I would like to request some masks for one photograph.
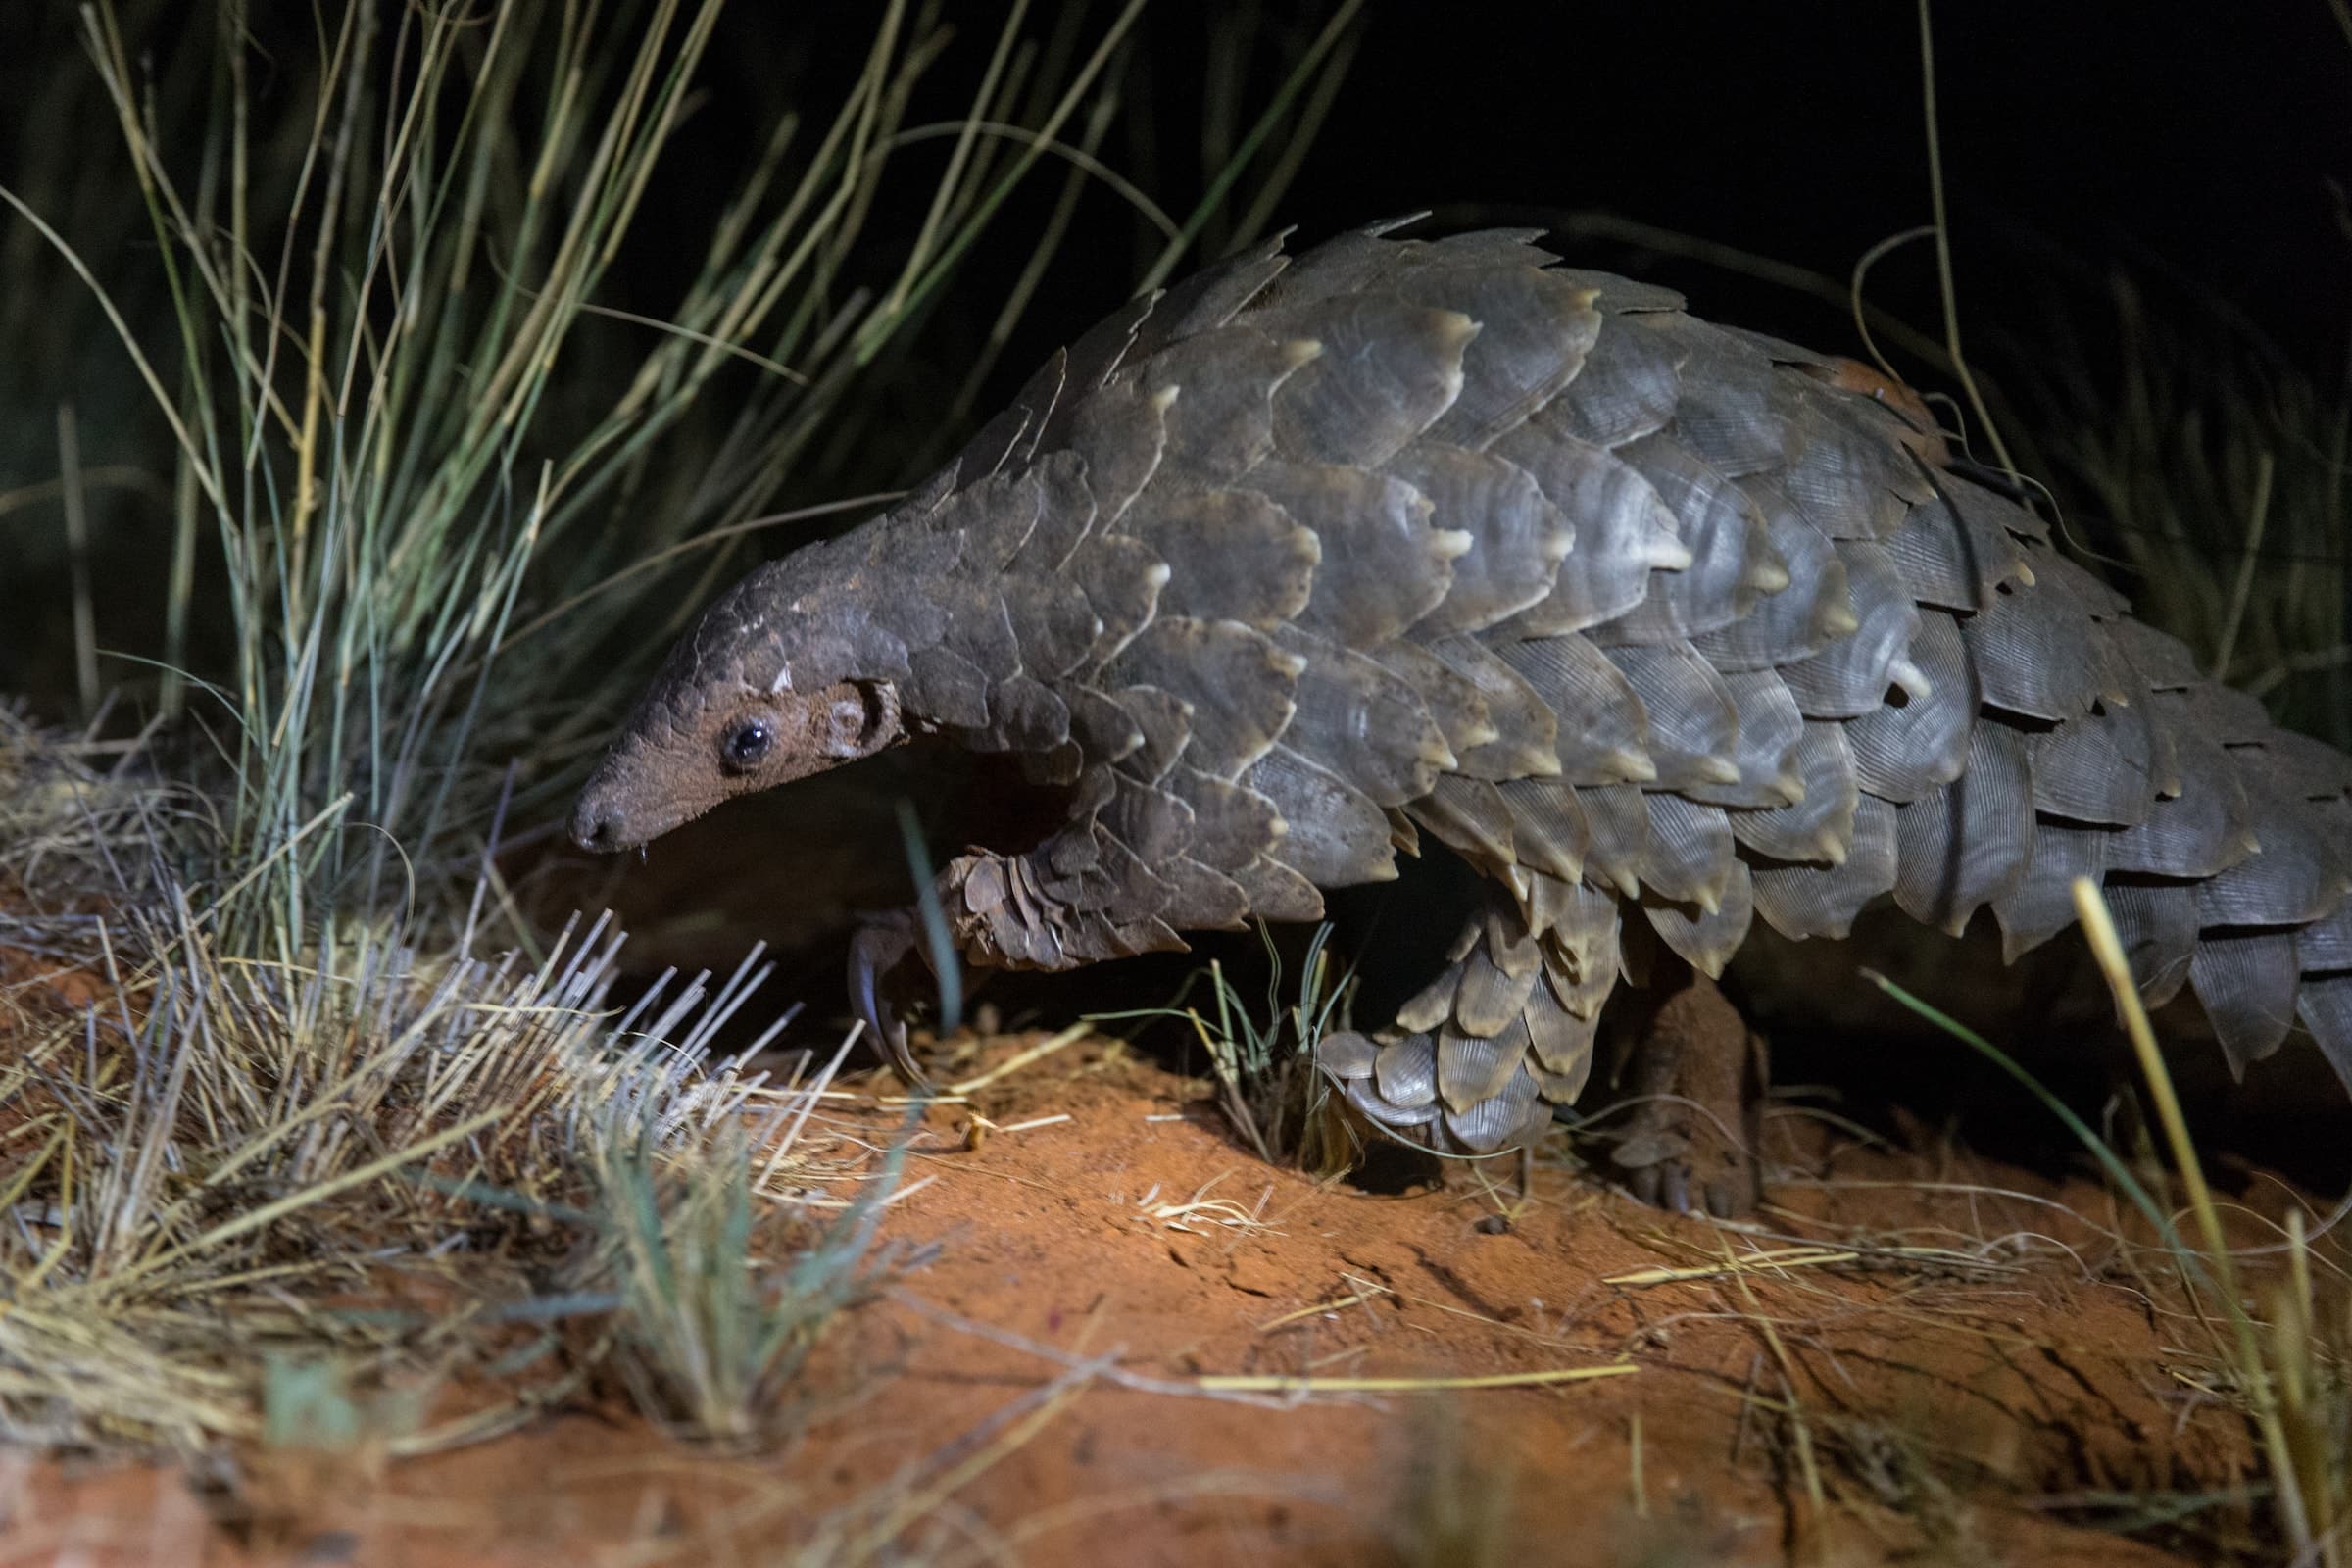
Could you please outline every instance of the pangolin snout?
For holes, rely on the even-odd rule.
[[[616,804],[592,790],[583,794],[575,808],[570,831],[573,842],[581,849],[595,853],[612,853],[638,841],[637,835],[630,834],[625,811]]]
[[[662,800],[637,784],[618,757],[609,758],[591,777],[578,798],[570,825],[570,836],[577,846],[592,853],[609,854],[639,847],[677,825],[682,816]]]

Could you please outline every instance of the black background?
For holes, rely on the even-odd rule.
[[[1378,217],[1434,207],[1446,222],[1541,221],[1562,212],[1600,209],[1842,278],[1871,244],[1930,219],[1918,10],[1900,0],[1815,0],[1779,4],[1650,3],[1446,4],[1371,0],[1346,85],[1280,211],[1308,239]],[[2326,1],[1943,0],[1934,13],[1943,152],[1964,319],[1973,329],[2028,331],[2066,286],[2119,267],[2236,312],[2307,370],[2333,379],[2344,364],[2352,256],[2342,219],[2342,189],[2352,176],[2352,45]],[[1135,106],[1157,145],[1155,194],[1175,211],[1190,192],[1184,159],[1209,35],[1258,10],[1205,4],[1166,7],[1150,17],[1148,81]],[[1847,332],[1840,312],[1691,264],[1614,249],[1601,259],[1684,285],[1702,313],[1804,329],[1816,341]],[[1120,245],[1135,228],[1098,192],[1087,210],[1102,240],[1071,248],[1058,304],[1036,313],[1023,367],[1124,291]],[[1872,297],[1926,324],[1936,320],[1932,253],[1914,245],[1874,274]],[[1255,36],[1311,30],[1320,8],[1279,8],[1255,21]]]

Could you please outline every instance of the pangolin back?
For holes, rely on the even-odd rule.
[[[2034,513],[1934,463],[1935,438],[1803,349],[1694,319],[1671,291],[1560,266],[1524,231],[1396,241],[1375,228],[1287,259],[1271,244],[1128,308],[1065,350],[913,501],[822,551],[845,617],[888,626],[904,707],[974,747],[1022,753],[1037,777],[1071,786],[1069,825],[1023,856],[967,855],[942,880],[968,958],[1049,968],[1181,944],[1181,931],[1319,916],[1322,889],[1388,878],[1426,833],[1487,874],[1492,898],[1386,1039],[1348,1038],[1324,1057],[1358,1107],[1406,1138],[1490,1151],[1537,1129],[1585,1083],[1598,1010],[1619,977],[1620,922],[1636,918],[1699,970],[1718,974],[1758,917],[1790,937],[1838,937],[1879,896],[1954,934],[1988,906],[2012,956],[2073,924],[2072,879],[2099,880],[2150,1004],[2193,988],[2233,1068],[2272,1053],[2298,1020],[2352,1076],[2352,760],[2271,724],[2256,702],[2201,678],[2185,646],[2126,616],[2126,601],[2058,552]]]

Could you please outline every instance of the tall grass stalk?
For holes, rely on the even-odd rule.
[[[781,114],[744,161],[716,224],[684,240],[687,283],[665,321],[601,310],[596,296],[639,236],[649,191],[674,159],[723,0],[654,0],[644,7],[546,6],[504,0],[474,10],[350,3],[321,12],[316,58],[258,72],[243,0],[217,6],[202,133],[169,130],[116,0],[81,8],[83,42],[112,109],[172,326],[164,337],[134,331],[101,272],[16,192],[0,192],[94,290],[172,432],[178,473],[162,698],[168,710],[194,699],[232,779],[226,862],[269,868],[224,914],[218,934],[230,950],[291,960],[311,934],[377,914],[391,898],[442,909],[512,757],[524,760],[517,804],[536,805],[610,720],[633,661],[591,657],[630,629],[651,644],[674,628],[629,619],[624,597],[596,591],[624,561],[742,533],[872,363],[926,313],[1015,184],[1075,116],[1100,113],[1141,0],[1115,15],[1061,81],[1032,80],[1021,6],[987,44],[989,64],[895,284],[859,289],[875,215],[897,200],[916,84],[954,46],[937,9],[877,5],[863,60],[822,115]],[[232,663],[211,687],[184,684],[195,625],[224,622]],[[195,603],[204,557],[218,559],[226,604]],[[350,808],[293,854],[273,855],[343,797]],[[567,610],[512,650],[520,623],[554,602]]]
[[[2120,938],[2095,880],[2077,877],[2072,886],[2073,901],[2095,958],[2117,1004],[2198,1228],[2203,1261],[2214,1280],[2218,1310],[2228,1327],[2230,1357],[2262,1441],[2280,1525],[2300,1560],[2339,1568],[2349,1544],[2336,1539],[2329,1519],[2339,1499],[2342,1454],[2296,1454],[2282,1409],[2282,1384],[2308,1381],[2309,1363],[2293,1368],[2275,1364],[2266,1351],[2264,1333],[2249,1310],[2216,1202]],[[2298,1226],[2292,1238],[2297,1261],[2308,1264]],[[2314,1475],[2324,1478],[2318,1490],[2306,1490]]]

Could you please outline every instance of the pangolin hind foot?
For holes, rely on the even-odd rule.
[[[1952,468],[1896,398],[1802,348],[1693,318],[1671,291],[1561,266],[1521,230],[1410,241],[1373,228],[1290,258],[1266,245],[1122,310],[1054,358],[944,470],[882,517],[757,570],[714,602],[673,654],[581,798],[573,832],[589,848],[631,848],[718,803],[920,737],[1012,758],[1062,805],[1056,827],[1020,852],[961,856],[936,887],[964,960],[1054,970],[1184,945],[1184,932],[1319,918],[1325,890],[1390,878],[1427,835],[1472,864],[1491,888],[1441,978],[1385,1032],[1328,1062],[1352,1103],[1402,1139],[1464,1154],[1504,1149],[1582,1092],[1627,924],[1714,978],[1758,918],[1790,938],[1840,937],[1875,900],[1953,933],[1988,909],[2013,956],[2071,926],[2075,878],[2101,883],[2150,1002],[2193,990],[2233,1068],[2268,1054],[2298,1025],[2352,1074],[2352,760],[2271,724],[2257,702],[2201,678],[2185,646],[2128,617],[2124,599],[2058,552],[2037,515]]]
[[[1634,988],[1612,1014],[1613,1031],[1622,1035],[1613,1101],[1594,1109],[1606,1139],[1606,1159],[1637,1198],[1676,1212],[1702,1210],[1722,1218],[1744,1215],[1763,1199],[1762,1120],[1769,1075],[1767,1044],[1714,981],[1678,960],[1668,960],[1644,987]]]

